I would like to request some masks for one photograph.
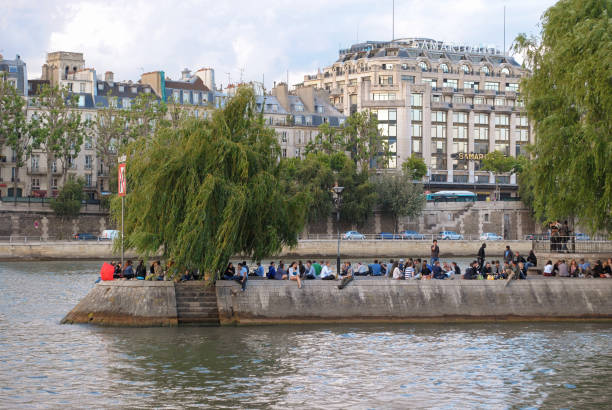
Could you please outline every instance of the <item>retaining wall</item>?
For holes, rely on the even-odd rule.
[[[229,281],[218,281],[216,287],[220,324],[308,323],[333,322],[445,322],[470,321],[580,320],[589,319],[612,320],[612,280],[602,279],[580,279],[534,278],[521,281],[473,281],[461,280],[397,281],[385,279],[356,279],[341,291],[335,281],[303,281],[303,289],[298,289],[296,282],[278,281],[250,281],[246,292],[240,292],[238,285]]]

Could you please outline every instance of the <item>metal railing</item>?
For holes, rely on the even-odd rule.
[[[350,235],[347,237],[345,232],[340,234],[341,240],[346,241],[358,241],[362,240],[375,241],[419,241],[430,242],[434,239],[441,241],[449,240],[486,241],[490,241],[493,239],[481,239],[480,235],[462,234],[458,234],[462,237],[459,239],[444,239],[443,235],[435,234],[410,234],[406,235],[401,233],[390,233],[366,234],[358,234]],[[331,240],[336,241],[339,237],[335,234],[321,234],[307,233],[309,234],[300,235],[298,239],[303,241],[310,240]],[[510,240],[500,239],[506,241]]]
[[[581,236],[548,237],[548,235],[544,235],[532,240],[533,244],[532,248],[536,252],[565,253],[612,253],[612,241],[599,238],[595,240]]]
[[[52,237],[34,236],[29,236],[12,235],[8,236],[0,236],[0,242],[5,243],[28,243],[43,242],[52,241],[56,240],[56,237]]]

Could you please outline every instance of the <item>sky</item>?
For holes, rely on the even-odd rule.
[[[337,60],[339,49],[363,40],[390,40],[392,36],[392,0],[164,0],[96,0],[92,1],[54,0],[0,0],[0,54],[12,60],[18,53],[27,64],[29,79],[39,78],[47,52],[58,51],[83,52],[87,67],[95,68],[100,78],[105,71],[114,71],[116,80],[138,80],[143,72],[162,70],[172,79],[179,78],[181,70],[186,67],[193,71],[205,67],[214,67],[217,86],[244,80],[265,81],[266,88],[289,77],[289,84],[301,83],[305,74],[313,74]],[[395,0],[395,38],[425,37],[448,42],[503,47],[503,10],[506,5],[506,48],[519,32],[538,35],[540,18],[544,11],[556,2],[551,0]]]

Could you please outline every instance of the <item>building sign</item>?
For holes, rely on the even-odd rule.
[[[126,195],[126,190],[127,186],[126,181],[126,165],[125,163],[121,163],[118,167],[118,194],[121,198],[122,197]]]
[[[450,156],[454,159],[461,160],[476,161],[480,161],[486,158],[489,154],[475,153],[455,153]]]

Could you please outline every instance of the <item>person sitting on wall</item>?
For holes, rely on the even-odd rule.
[[[447,278],[446,274],[443,272],[439,261],[435,261],[434,266],[432,272],[433,279],[437,279],[442,280]]]
[[[285,269],[284,265],[281,260],[279,263],[278,269],[276,271],[275,278],[273,279],[278,280],[286,280],[288,277],[287,271]]]
[[[478,267],[477,261],[473,261],[470,265],[465,271],[464,276],[463,274],[463,279],[468,280],[472,280],[477,279],[478,273],[477,265]]]
[[[363,263],[360,262],[357,264],[356,271],[353,273],[357,276],[366,276],[369,274],[369,270],[367,265]]]
[[[164,280],[164,271],[162,267],[160,259],[155,262],[155,268],[154,273],[157,281],[162,281]]]
[[[431,279],[431,270],[428,265],[426,260],[423,260],[422,265],[421,263],[420,278],[423,279]]]
[[[453,261],[451,264],[451,265],[454,270],[454,274],[457,275],[461,276],[461,270],[457,263]]]
[[[309,259],[306,263],[306,272],[305,279],[309,280],[313,280],[317,278],[316,270],[314,266],[310,260]]]
[[[382,268],[378,260],[376,259],[375,259],[373,264],[370,265],[370,268],[372,272],[372,276],[381,276],[382,274]]]
[[[530,250],[529,254],[527,258],[527,262],[526,266],[527,270],[529,267],[537,267],[537,258],[533,250]]]
[[[229,262],[227,267],[223,275],[223,279],[226,280],[231,280],[235,275],[235,268],[232,262]]]
[[[275,279],[276,273],[276,269],[274,261],[271,261],[268,269],[267,278],[271,280]]]
[[[601,260],[597,260],[592,269],[592,274],[593,278],[599,278],[606,277],[603,271],[603,266]]]
[[[353,280],[354,276],[354,269],[352,266],[350,261],[346,261],[348,262],[345,262],[345,268],[343,271],[342,279],[340,284],[338,285],[338,289],[342,289],[345,287]]]
[[[330,262],[326,261],[322,268],[321,272],[321,276],[320,274],[322,280],[334,280],[336,279],[334,274],[332,270],[331,271]]]
[[[120,263],[118,262],[114,264],[114,268],[115,267],[113,278],[115,279],[119,279],[123,277],[122,274],[122,268]]]
[[[135,276],[131,260],[128,260],[126,266],[123,271],[123,276],[124,278],[129,280],[135,277]]]
[[[140,260],[135,272],[136,277],[140,280],[144,280],[146,276],[146,267],[143,260]]]
[[[292,262],[289,269],[289,280],[297,282],[298,288],[302,289],[299,269],[297,262]]]
[[[254,270],[255,276],[261,277],[264,277],[265,275],[264,269],[262,265],[261,266],[261,262],[257,262],[257,267],[255,271]]]

